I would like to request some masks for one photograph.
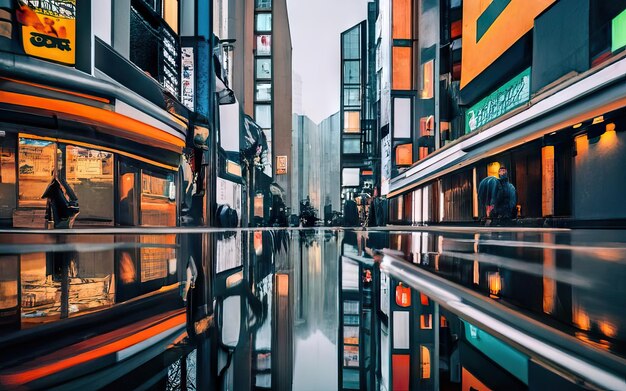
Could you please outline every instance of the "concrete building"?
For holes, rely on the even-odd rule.
[[[268,143],[268,150],[264,157],[265,166],[262,172],[267,178],[258,182],[276,182],[285,192],[285,202],[287,206],[292,205],[290,173],[292,169],[290,162],[292,154],[292,48],[286,0],[222,0],[216,2],[215,25],[214,30],[222,42],[227,42],[229,63],[233,73],[229,76],[230,87],[241,104],[244,113],[252,117],[265,133]]]

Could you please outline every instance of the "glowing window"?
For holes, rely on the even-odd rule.
[[[173,173],[163,174],[142,170],[141,181],[141,224],[145,226],[176,226],[176,191]]]
[[[163,5],[163,18],[172,29],[176,33],[178,34],[178,16],[179,4],[178,0],[164,0]]]
[[[352,133],[356,133],[360,132],[360,111],[345,111],[344,114],[344,132]]]
[[[395,90],[410,90],[412,85],[411,79],[412,79],[412,47],[393,47],[392,55],[393,57],[392,65],[392,88]]]
[[[420,329],[432,329],[432,314],[421,314],[420,317]]]
[[[21,138],[19,140],[19,157],[18,180],[19,191],[18,198],[20,207],[46,207],[46,200],[41,197],[52,180],[55,170],[57,155],[57,144],[54,142]]]
[[[420,346],[420,374],[422,379],[430,379],[431,375],[431,359],[430,350],[424,346]]]
[[[420,95],[422,99],[429,99],[433,98],[434,94],[434,62],[435,61],[431,60],[422,65],[422,84],[421,95]]]
[[[393,39],[412,39],[412,0],[393,0],[392,23]]]
[[[413,162],[412,153],[412,149],[413,145],[411,144],[404,144],[396,147],[396,166],[410,166]]]

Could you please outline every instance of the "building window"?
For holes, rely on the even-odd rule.
[[[0,219],[8,218],[12,217],[13,211],[16,206],[16,168],[15,137],[10,137],[8,134],[4,137],[0,138]]]
[[[271,9],[272,7],[272,1],[270,0],[255,0],[255,5],[256,9],[267,10]]]
[[[163,18],[165,21],[176,34],[178,34],[179,4],[179,0],[163,0]]]
[[[410,166],[413,162],[412,150],[413,146],[412,144],[404,144],[396,147],[396,166]]]
[[[120,161],[119,166],[119,171],[118,194],[119,199],[118,208],[118,224],[126,226],[135,226],[139,225],[137,196],[136,185],[139,175],[139,169],[124,161]]]
[[[170,173],[166,174],[159,173],[142,170],[141,214],[141,225],[146,226],[176,226],[176,189],[174,181],[174,175]]]
[[[411,98],[394,98],[394,112],[393,135],[393,139],[405,139],[411,137],[411,130],[412,126],[411,121],[412,117],[411,102]]]
[[[267,58],[257,58],[256,61],[256,78],[259,79],[270,79],[271,77],[271,59]]]
[[[357,154],[361,152],[360,147],[360,139],[358,138],[345,138],[347,139],[343,139],[343,153],[346,154]]]
[[[412,84],[412,47],[406,47],[394,46],[392,50],[392,65],[392,89],[397,90],[411,90]]]
[[[344,67],[343,82],[346,84],[360,84],[360,60],[350,60],[348,61],[344,61]]]
[[[345,86],[344,89],[344,106],[347,107],[357,107],[357,108],[361,106],[361,91],[359,86]]]
[[[412,0],[393,0],[393,6],[392,31],[393,39],[412,39]]]
[[[256,31],[263,32],[271,32],[272,30],[272,14],[270,13],[260,13],[256,14]]]
[[[272,124],[271,115],[271,105],[267,104],[259,105],[261,104],[255,106],[255,122],[262,128],[271,128],[271,122]]]
[[[271,55],[271,35],[258,35],[257,38],[257,50],[256,54],[259,55]]]
[[[66,146],[66,182],[71,186],[79,200],[80,213],[77,219],[82,220],[88,219],[112,222],[114,218],[113,211],[113,167],[114,161],[112,153],[99,151],[75,146]]]
[[[343,37],[343,60],[353,59],[357,59],[357,60],[361,58],[360,46],[360,28],[356,28],[346,33]]]
[[[344,111],[344,132],[351,133],[357,133],[361,131],[360,126],[360,111]]]
[[[268,83],[263,82],[265,83],[257,83],[256,85],[255,98],[257,101],[270,101],[272,97],[271,90],[272,85],[268,81]]]
[[[358,187],[360,184],[360,168],[344,168],[342,171],[342,187]]]
[[[24,138],[19,138],[19,160],[18,177],[19,191],[18,198],[20,207],[39,207],[44,208],[46,205],[46,200],[41,197],[54,176],[56,166],[57,144],[53,142],[49,141],[36,140]]]
[[[422,65],[422,85],[420,98],[424,99],[429,99],[433,98],[434,94],[434,60],[431,60]]]

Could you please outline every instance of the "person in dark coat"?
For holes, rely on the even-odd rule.
[[[507,170],[505,166],[501,166],[498,173],[499,175],[499,179],[495,186],[492,198],[493,206],[489,217],[499,219],[510,219],[516,217],[516,204],[517,200],[515,187],[509,182]]]

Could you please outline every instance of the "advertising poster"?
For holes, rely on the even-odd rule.
[[[184,47],[182,50],[182,59],[181,63],[182,67],[182,91],[181,96],[182,102],[189,110],[194,110],[195,100],[195,93],[194,89],[195,83],[194,56],[194,49],[191,47]]]
[[[69,65],[75,65],[76,19],[76,0],[19,0],[16,12],[16,19],[22,26],[22,41],[25,53],[29,55]]]

